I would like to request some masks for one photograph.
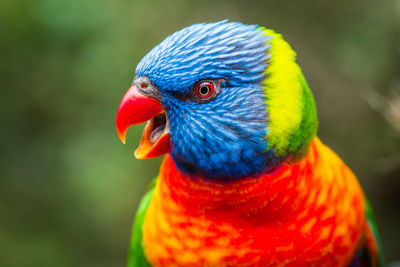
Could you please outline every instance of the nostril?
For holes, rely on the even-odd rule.
[[[142,82],[138,85],[142,88],[140,89],[146,89],[148,87],[148,83],[144,82]]]

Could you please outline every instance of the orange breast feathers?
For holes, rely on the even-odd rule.
[[[354,175],[337,155],[315,138],[311,144],[307,156],[293,164],[283,165],[273,172],[255,177],[232,182],[219,182],[206,180],[199,177],[188,177],[178,171],[172,159],[167,155],[164,159],[154,194],[145,216],[143,227],[143,243],[144,252],[150,263],[156,266],[298,266],[346,266],[354,254],[366,223],[363,193]]]

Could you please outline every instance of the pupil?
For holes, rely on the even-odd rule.
[[[209,91],[209,88],[206,86],[202,86],[200,89],[200,94],[203,95],[207,95]]]

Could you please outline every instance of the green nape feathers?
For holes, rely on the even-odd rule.
[[[267,75],[264,84],[266,102],[269,118],[267,134],[268,145],[268,149],[273,149],[277,157],[281,157],[285,155],[289,155],[295,158],[299,156],[303,155],[309,143],[316,134],[318,123],[316,109],[313,96],[303,75],[299,66],[296,62],[296,54],[287,42],[283,40],[282,36],[269,29],[261,28],[267,36],[274,37],[269,41],[270,45],[269,52],[271,55],[268,68],[266,70]]]

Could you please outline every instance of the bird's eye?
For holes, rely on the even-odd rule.
[[[214,92],[214,85],[212,82],[208,81],[203,81],[196,85],[195,89],[195,93],[197,97],[203,100],[207,99],[213,96]]]

